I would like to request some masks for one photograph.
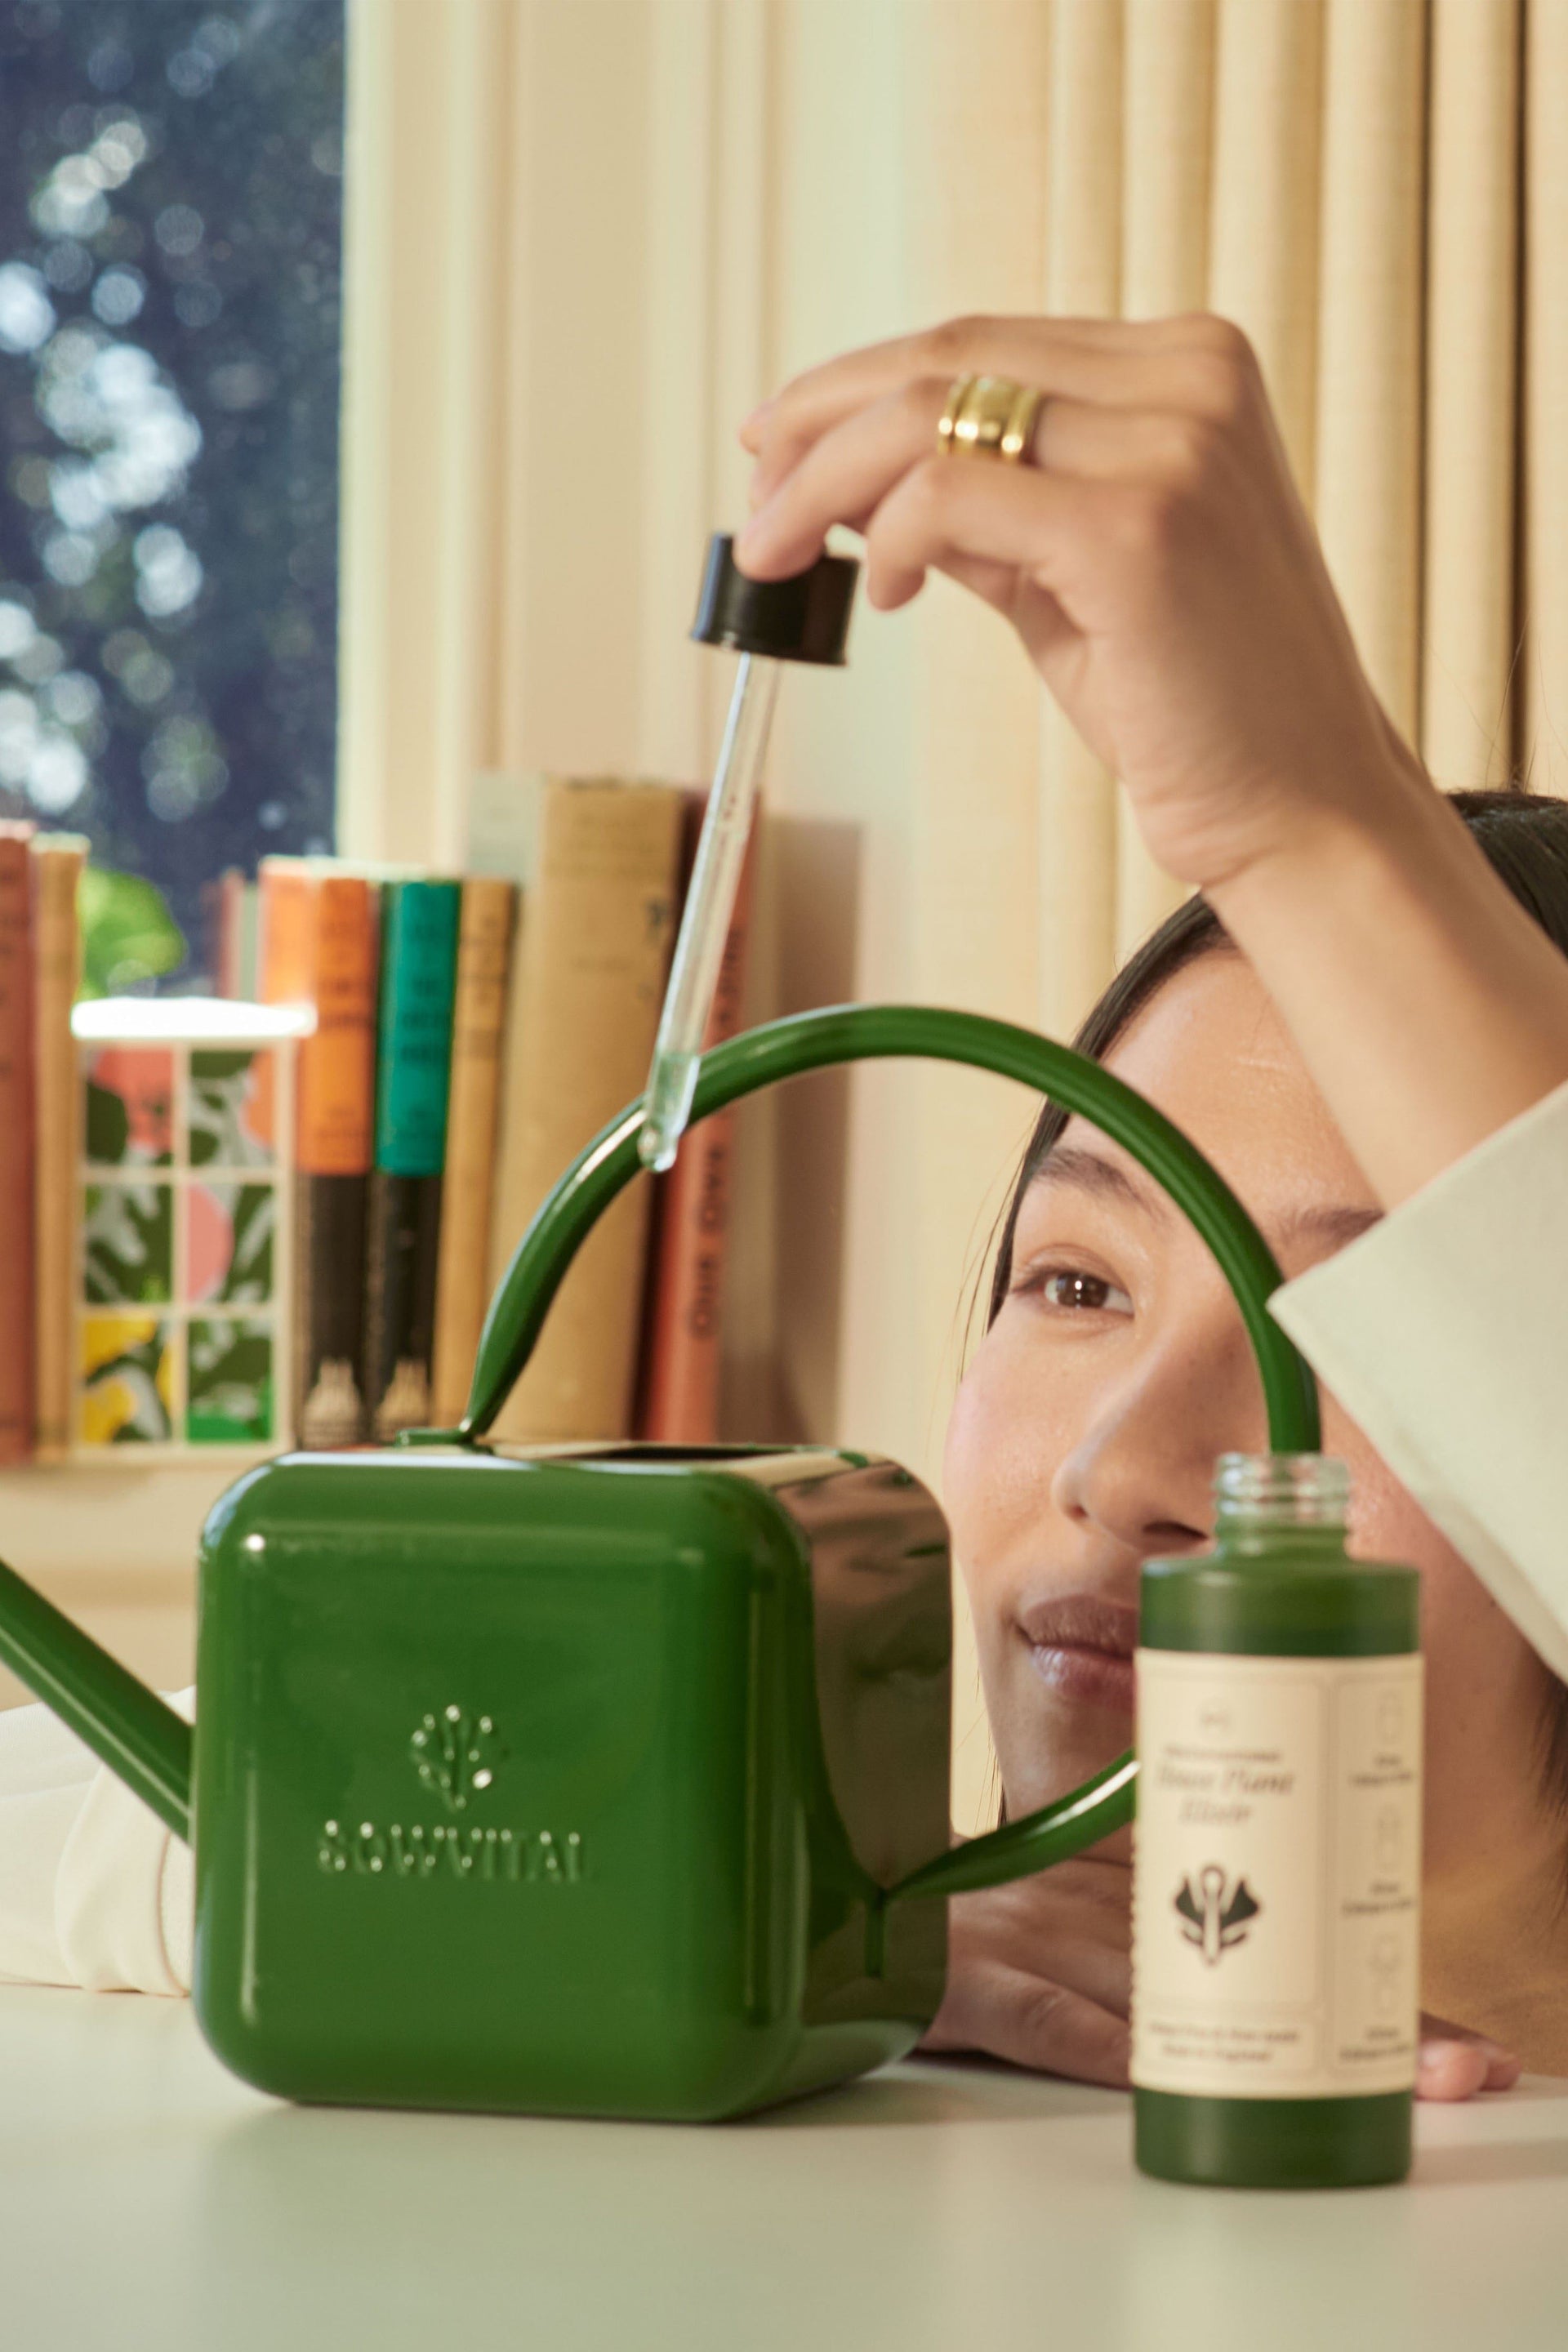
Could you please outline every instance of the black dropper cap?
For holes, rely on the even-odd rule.
[[[809,569],[785,579],[763,582],[747,577],[735,564],[732,536],[717,532],[710,540],[696,618],[690,635],[697,641],[783,660],[832,666],[845,664],[847,637],[859,566],[856,559],[824,553]]]

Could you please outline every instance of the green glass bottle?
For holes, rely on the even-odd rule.
[[[1416,1570],[1350,1559],[1345,1548],[1350,1475],[1342,1463],[1316,1454],[1226,1455],[1217,1465],[1215,1549],[1203,1555],[1148,1561],[1142,1570],[1139,1654],[1131,2068],[1138,2168],[1167,2180],[1243,2187],[1354,2186],[1398,2180],[1409,2170],[1418,2000],[1423,1685]]]

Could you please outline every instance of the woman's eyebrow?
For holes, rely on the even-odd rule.
[[[1303,1207],[1286,1213],[1271,1229],[1271,1236],[1277,1243],[1285,1244],[1305,1241],[1326,1244],[1331,1251],[1344,1247],[1382,1221],[1384,1211],[1373,1205],[1345,1204]]]
[[[1090,1150],[1068,1145],[1054,1147],[1030,1179],[1030,1186],[1048,1184],[1071,1189],[1133,1208],[1154,1220],[1166,1221],[1174,1213],[1167,1196],[1146,1179]],[[1380,1221],[1383,1212],[1373,1204],[1313,1204],[1294,1206],[1264,1224],[1265,1236],[1276,1253],[1298,1244],[1317,1244],[1328,1255],[1349,1244]]]
[[[1164,1194],[1147,1181],[1091,1150],[1068,1145],[1055,1145],[1032,1175],[1029,1184],[1067,1187],[1131,1206],[1159,1221],[1165,1221],[1173,1213]]]

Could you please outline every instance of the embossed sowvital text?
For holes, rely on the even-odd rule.
[[[584,1841],[578,1832],[525,1832],[506,1828],[461,1828],[447,1824],[377,1824],[367,1822],[349,1826],[330,1819],[321,1826],[317,1851],[318,1866],[328,1875],[352,1874],[395,1881],[429,1880],[438,1875],[472,1883],[570,1886],[583,1884],[587,1874]]]

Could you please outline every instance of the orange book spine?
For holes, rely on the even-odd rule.
[[[310,916],[311,877],[302,862],[279,859],[262,860],[258,874],[260,940],[259,958],[259,992],[263,1001],[280,1004],[309,1000],[310,984]]]
[[[374,1106],[377,959],[376,910],[371,885],[362,877],[324,872],[313,878],[308,912],[310,979],[307,992],[317,1006],[317,1030],[300,1045],[299,1059],[298,1163],[303,1173],[362,1177],[371,1167]]]
[[[79,978],[80,945],[77,909],[78,885],[86,862],[87,843],[77,835],[38,835],[30,845],[34,955],[35,1135],[34,1182],[35,1451],[39,1461],[60,1461],[71,1445],[76,1342],[76,1301],[79,1190],[79,1171],[81,1093],[70,1020]]]
[[[462,887],[437,1291],[432,1387],[432,1415],[439,1427],[456,1424],[465,1408],[489,1294],[489,1244],[494,1189],[503,1035],[517,894],[510,881],[471,877]]]
[[[263,860],[259,876],[258,994],[266,1003],[309,1003],[316,1012],[316,1028],[299,1046],[297,1059],[296,1165],[301,1173],[363,1176],[371,1165],[374,1100],[374,1038],[377,945],[374,896],[366,878],[299,860]]]
[[[34,1067],[30,824],[0,824],[0,1465],[28,1459],[34,1444]]]
[[[645,1441],[682,1444],[711,1444],[717,1434],[722,1299],[732,1169],[733,1119],[725,1110],[702,1121],[683,1139],[674,1169],[657,1181],[639,1376],[637,1435]],[[741,1022],[758,836],[753,831],[736,898],[705,1041],[705,1051],[736,1034]],[[688,877],[704,804],[699,801],[689,820]]]
[[[364,1299],[366,1197],[373,1141],[377,938],[375,896],[364,877],[334,872],[328,864],[264,860],[260,871],[259,993],[267,1003],[310,1003],[318,1014],[315,1033],[301,1041],[297,1058],[293,1421],[296,1441],[306,1447],[353,1444],[363,1433],[363,1403],[359,1386]]]

